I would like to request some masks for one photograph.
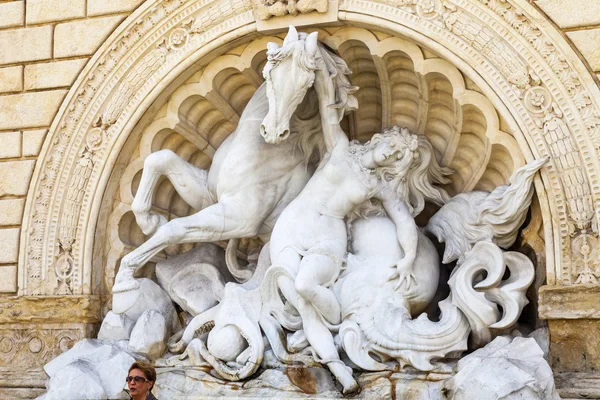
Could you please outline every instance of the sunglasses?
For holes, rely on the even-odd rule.
[[[140,383],[147,382],[148,380],[140,376],[127,376],[126,378],[126,382],[131,383],[129,382],[135,381],[133,382]]]

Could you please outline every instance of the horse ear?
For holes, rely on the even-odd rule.
[[[309,34],[305,41],[305,49],[309,54],[314,55],[317,53],[318,47],[317,43],[318,37],[318,32],[314,32],[310,34]]]
[[[288,33],[285,38],[283,43],[283,47],[284,47],[289,44],[298,40],[298,33],[294,26],[290,24],[289,28]]]
[[[276,43],[272,42],[268,42],[267,45],[267,51],[269,52],[273,52],[279,49],[279,47]]]

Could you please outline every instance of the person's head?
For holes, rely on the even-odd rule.
[[[379,179],[392,185],[401,199],[405,201],[414,217],[422,211],[426,199],[440,205],[444,204],[449,198],[448,194],[441,188],[434,186],[438,184],[445,184],[450,182],[445,176],[450,175],[452,170],[440,166],[436,159],[432,145],[425,135],[411,133],[407,128],[401,128],[396,125],[373,136],[370,141],[364,144],[365,151],[372,152],[372,158],[375,164],[375,174]]]
[[[156,380],[156,372],[153,366],[147,362],[137,361],[130,366],[127,379],[126,379],[131,396],[134,400],[145,399],[148,393],[153,387]]]

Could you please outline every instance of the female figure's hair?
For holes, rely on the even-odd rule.
[[[156,382],[156,371],[152,364],[146,362],[140,361],[135,361],[130,367],[128,373],[129,373],[134,369],[138,369],[142,371],[145,377],[148,381]],[[153,385],[152,389],[155,386]]]
[[[435,185],[449,183],[450,181],[446,176],[452,173],[451,169],[440,166],[435,156],[433,148],[426,135],[412,133],[407,129],[396,125],[372,136],[370,141],[362,145],[357,142],[352,142],[351,147],[356,148],[362,154],[372,151],[382,142],[390,143],[404,155],[396,162],[389,166],[376,167],[374,172],[381,184],[392,186],[400,199],[407,205],[413,217],[418,215],[424,208],[425,200],[430,201],[440,206],[446,203],[450,198],[447,191]],[[363,217],[365,213],[373,215],[373,208],[380,208],[365,204],[359,212]]]

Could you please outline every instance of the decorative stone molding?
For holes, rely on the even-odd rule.
[[[273,17],[279,17],[287,15],[297,16],[299,13],[303,14],[315,11],[319,13],[323,13],[327,12],[328,6],[328,0],[257,0],[253,0],[253,4],[257,15],[260,20],[267,20]]]
[[[84,324],[73,324],[62,323],[58,324],[28,324],[0,325],[0,387],[43,387],[46,380],[46,375],[42,369],[43,365],[70,348],[78,341],[92,334],[93,329],[89,326]]]
[[[34,323],[53,323],[57,324],[82,323],[92,324],[101,322],[102,318],[101,313],[102,305],[106,301],[99,296],[22,296],[18,297],[7,297],[0,299],[0,325],[5,324]]]
[[[544,222],[547,257],[548,284],[571,284],[593,267],[589,260],[597,241],[600,195],[598,148],[599,103],[600,93],[586,69],[561,36],[523,0],[508,1],[438,0],[377,1],[348,0],[340,2],[337,17],[342,23],[377,27],[423,44],[454,64],[480,87],[509,125],[526,159],[548,157],[552,160],[537,185]],[[148,0],[119,27],[90,61],[67,97],[52,126],[36,167],[27,202],[21,240],[19,283],[19,294],[89,294],[92,290],[92,247],[101,199],[114,163],[124,143],[146,109],[175,78],[201,58],[259,29],[250,3],[240,0],[200,1],[170,0]],[[579,245],[580,253],[570,251]]]

